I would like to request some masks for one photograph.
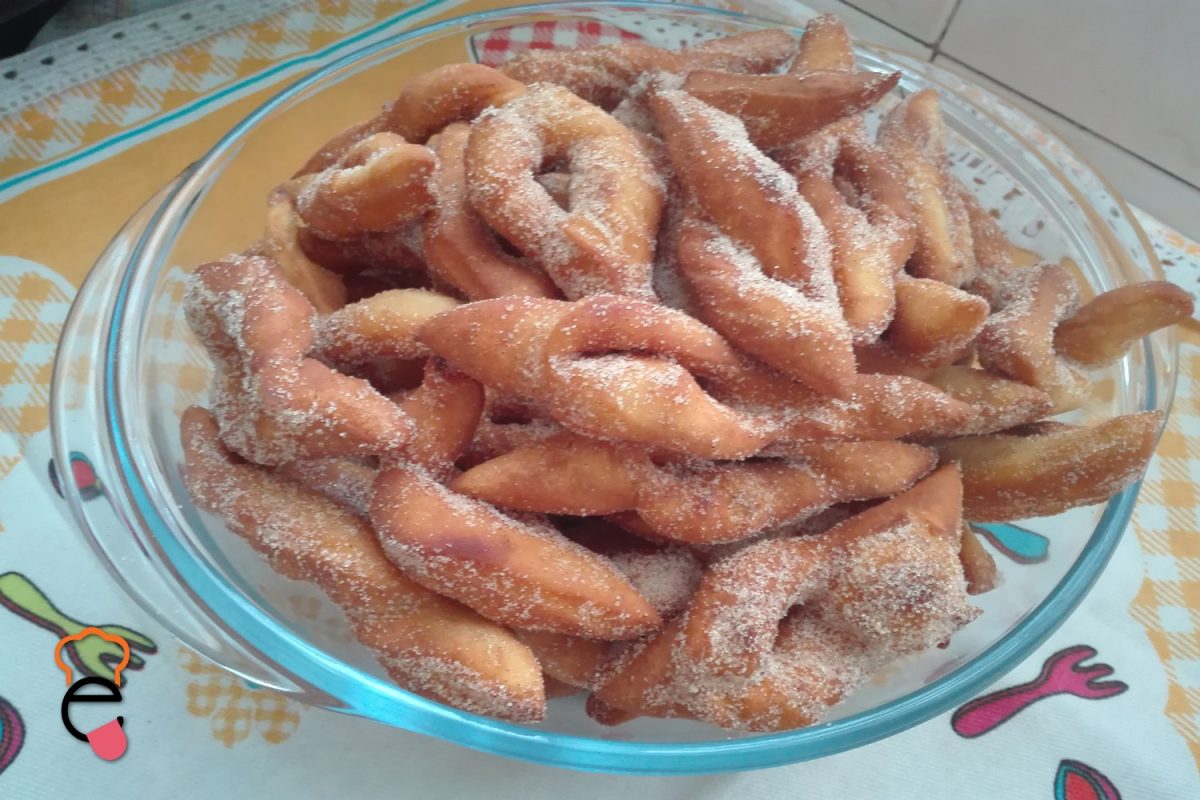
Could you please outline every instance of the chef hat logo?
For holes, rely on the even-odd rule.
[[[81,640],[90,635],[94,635],[121,647],[123,654],[122,660],[113,667],[113,682],[115,686],[120,686],[120,673],[128,665],[131,655],[129,644],[123,637],[108,633],[98,628],[89,626],[74,634],[62,638],[57,644],[54,651],[55,663],[64,671],[66,678],[66,683],[69,687],[73,682],[73,672],[71,667],[63,661],[61,653],[62,649],[67,643]]]

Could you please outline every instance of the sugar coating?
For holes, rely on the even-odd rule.
[[[186,317],[216,366],[210,400],[223,444],[251,463],[241,463],[214,441],[193,435],[184,448],[213,467],[188,476],[196,503],[219,514],[284,574],[315,582],[345,609],[352,628],[398,684],[470,711],[526,721],[540,714],[536,687],[515,677],[531,657],[502,627],[613,638],[646,635],[617,647],[596,686],[603,691],[666,642],[667,672],[642,692],[643,714],[692,716],[728,728],[767,730],[811,724],[887,664],[943,642],[974,617],[954,542],[936,541],[912,518],[837,547],[820,543],[871,496],[846,469],[819,468],[796,454],[812,441],[944,436],[935,446],[963,461],[969,504],[982,502],[971,481],[985,480],[1005,513],[1045,513],[1048,489],[1019,480],[1028,470],[999,450],[1033,452],[1068,500],[1101,499],[1140,475],[1150,422],[1088,434],[1045,427],[979,441],[961,437],[1031,421],[1047,411],[1045,395],[1077,388],[1083,372],[1053,351],[1053,327],[1078,307],[1077,286],[1043,298],[1037,271],[1016,269],[997,247],[976,258],[970,202],[947,177],[942,127],[910,124],[873,145],[861,114],[776,154],[754,147],[742,121],[683,92],[683,74],[698,65],[736,71],[775,68],[784,52],[740,41],[678,56],[637,45],[570,54],[531,52],[505,70],[530,83],[523,96],[480,114],[471,127],[470,182],[455,199],[433,186],[433,201],[477,223],[496,252],[524,269],[546,272],[569,302],[517,296],[466,304],[428,322],[444,334],[433,347],[417,331],[410,342],[383,341],[406,358],[433,356],[487,386],[488,402],[460,468],[569,432],[593,437],[635,452],[638,502],[625,524],[647,536],[721,529],[726,539],[598,553],[571,541],[537,514],[509,512],[453,491],[437,476],[405,461],[412,422],[368,383],[338,373],[324,351],[340,342],[350,361],[376,362],[369,338],[339,329],[347,313],[319,314],[288,276],[264,256],[233,256],[192,278],[184,302]],[[762,335],[811,338],[841,324],[829,347],[876,346],[891,317],[852,330],[846,325],[850,280],[871,272],[888,292],[904,223],[887,206],[880,172],[897,153],[908,153],[923,167],[890,174],[914,201],[933,187],[950,218],[946,228],[969,290],[987,297],[993,312],[980,350],[984,365],[1030,362],[1045,394],[997,388],[1008,400],[990,405],[982,384],[942,392],[915,378],[861,375],[856,389],[834,399],[794,382],[757,362],[730,328],[696,321],[737,317],[734,308],[783,309],[753,321]],[[685,159],[705,165],[733,188],[716,202],[698,196],[650,106],[659,99],[706,133]],[[359,163],[319,173],[293,186],[295,207],[355,208],[365,195],[337,196],[336,186],[358,186],[386,152],[377,148]],[[358,252],[379,268],[424,268],[419,225],[405,224],[380,236],[345,239],[342,263]],[[797,233],[789,263],[763,263],[775,225],[733,234],[720,205],[781,215]],[[702,297],[677,256],[685,224],[707,232],[706,254],[724,264],[723,283]],[[307,260],[289,228],[287,240],[261,243],[247,252]],[[805,176],[821,178],[835,193],[832,215],[804,193]],[[702,610],[698,597],[716,584],[725,597],[704,626],[685,635]],[[377,491],[378,462],[412,477],[409,488]],[[580,101],[553,84],[570,84],[599,105]],[[668,627],[647,631],[648,608]]]

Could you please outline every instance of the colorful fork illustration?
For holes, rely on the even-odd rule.
[[[58,609],[34,583],[21,573],[9,572],[0,575],[0,604],[19,616],[53,633],[56,641],[79,632],[90,626],[67,616]],[[61,651],[84,675],[114,680],[113,667],[122,660],[124,653],[119,645],[96,636],[88,636],[79,640],[67,642]],[[157,652],[157,646],[150,638],[127,627],[116,625],[94,625],[107,634],[123,637],[128,643],[131,651],[130,660],[124,670],[140,670],[146,662],[137,653],[152,655]]]
[[[1098,652],[1088,645],[1077,645],[1060,650],[1047,659],[1038,677],[1032,681],[982,696],[963,705],[954,714],[951,720],[953,731],[966,738],[973,738],[983,735],[1002,724],[1030,705],[1044,698],[1060,694],[1071,694],[1086,699],[1102,699],[1122,693],[1128,689],[1128,684],[1118,680],[1105,681],[1099,680],[1113,673],[1113,668],[1104,662],[1085,667],[1079,666],[1082,662],[1095,656]]]

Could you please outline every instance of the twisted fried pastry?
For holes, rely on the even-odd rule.
[[[184,299],[185,314],[191,328],[205,346],[216,367],[213,408],[221,427],[221,440],[241,456],[259,464],[276,465],[295,460],[335,456],[367,456],[403,447],[413,434],[413,421],[397,406],[374,390],[367,382],[341,374],[307,355],[314,347],[313,308],[298,290],[284,280],[270,260],[259,257],[233,257],[201,266],[194,272]]]
[[[276,474],[339,503],[365,518],[368,511],[372,487],[378,469],[362,461],[348,458],[320,458],[291,461],[281,465],[275,469]]]
[[[1144,282],[1111,290],[1096,297],[1058,324],[1054,331],[1054,348],[1062,357],[1089,368],[1102,367],[1115,361],[1124,355],[1135,341],[1157,330],[1184,321],[1192,316],[1193,300],[1185,290],[1169,282]]]
[[[377,133],[393,133],[412,143],[423,144],[434,134],[455,122],[470,121],[487,108],[505,104],[525,91],[524,85],[485,65],[470,63],[457,63],[438,67],[416,76],[405,83],[396,99],[390,103],[374,118],[342,131],[319,149],[293,177],[297,178],[327,169],[341,158],[360,141]]]
[[[454,472],[455,464],[471,444],[483,412],[485,400],[484,388],[470,377],[450,369],[438,359],[431,358],[426,363],[422,383],[415,389],[389,396],[414,423],[417,432],[408,442],[386,456],[385,466],[398,458],[417,466],[438,479],[444,479]]]
[[[843,442],[789,446],[785,459],[711,464],[656,464],[643,452],[627,446],[565,433],[484,462],[452,480],[453,490],[499,506],[524,511],[578,515],[602,515],[634,510],[653,536],[697,545],[741,540],[767,529],[813,515],[834,503],[890,496],[902,491],[932,468],[934,459],[927,449],[895,442]]]
[[[436,276],[464,294],[470,301],[510,295],[557,297],[558,292],[553,282],[526,259],[508,254],[469,203],[465,159],[470,127],[455,123],[438,134],[432,145],[439,161],[432,182],[436,204],[422,225],[423,248],[431,270]]]
[[[772,448],[792,443],[837,440],[890,440],[921,433],[927,430],[956,430],[974,420],[978,413],[974,408],[920,380],[903,376],[859,375],[848,398],[828,398],[766,369],[745,368],[734,375],[713,384],[714,396],[734,408],[766,417],[776,425]]]
[[[804,31],[800,38],[797,55],[789,69],[791,73],[801,73],[813,70],[830,70],[849,71],[854,69],[855,61],[851,38],[843,23],[833,14],[822,14],[806,23]]]
[[[766,30],[739,34],[710,40],[677,52],[661,49],[639,41],[597,47],[566,50],[548,49],[529,49],[499,67],[503,73],[527,84],[554,83],[563,86],[584,99],[606,109],[613,109],[625,96],[632,85],[643,73],[684,73],[693,69],[705,68],[733,73],[768,73],[788,60],[795,51],[796,44],[793,38],[782,31]]]
[[[572,542],[547,525],[505,516],[488,505],[450,491],[417,467],[398,465],[381,471],[375,483],[369,516],[388,558],[418,583],[467,605],[486,617],[511,627],[599,639],[635,638],[660,626],[661,619],[651,606],[609,562]]]
[[[302,293],[305,299],[320,313],[330,313],[345,305],[347,298],[346,288],[341,277],[312,260],[300,245],[302,227],[295,209],[292,195],[284,189],[277,189],[269,196],[263,237],[248,251],[247,255],[268,257],[275,265],[284,279]]]
[[[1111,419],[1087,429],[1057,423],[1050,429],[1032,429],[1025,435],[1009,432],[978,436],[966,436],[935,443],[944,463],[957,462],[962,466],[964,487],[964,514],[976,522],[1002,522],[1056,514],[1076,506],[1102,502],[1139,479],[1152,455],[1163,419],[1160,411],[1129,414]]]
[[[433,292],[414,289],[396,289],[382,292],[342,308],[321,318],[317,325],[317,339],[314,352],[324,360],[340,365],[355,365],[385,359],[413,359],[427,356],[430,352],[417,340],[417,334],[423,324],[436,315],[459,305],[455,299]]]
[[[878,132],[878,142],[889,154],[900,171],[907,187],[916,225],[915,248],[908,264],[909,271],[917,277],[933,279],[958,287],[971,282],[976,270],[970,221],[957,184],[950,175],[940,104],[936,90],[926,89],[908,96],[885,115]]]
[[[789,729],[810,724],[883,665],[944,640],[979,613],[966,602],[966,584],[959,559],[962,487],[955,467],[941,469],[906,493],[839,524],[824,534],[768,540],[744,549],[710,566],[684,615],[615,663],[594,695],[599,706],[649,716],[692,716],[727,727],[760,731]]]
[[[940,281],[899,275],[895,283],[895,313],[883,340],[904,359],[928,366],[942,366],[957,361],[970,352],[976,338],[986,323],[990,311],[988,301]]]
[[[536,259],[568,298],[607,292],[651,298],[650,271],[663,201],[663,184],[633,133],[602,110],[578,98],[559,85],[540,84],[504,106],[484,113],[472,126],[465,155],[467,181],[472,207],[491,227],[524,254]],[[563,160],[572,175],[569,210],[564,210],[535,178],[543,162]]]
[[[652,92],[650,104],[676,170],[691,197],[725,237],[690,221],[679,234],[679,270],[691,284],[696,313],[741,347],[789,375],[827,394],[845,395],[856,376],[850,332],[840,308],[832,278],[830,240],[820,220],[797,191],[794,180],[749,143],[740,122],[680,91],[666,89]],[[735,300],[743,306],[734,312],[724,305]],[[745,245],[752,258],[737,245]]]
[[[427,267],[415,226],[406,225],[389,231],[362,234],[348,240],[326,239],[305,228],[299,228],[295,233],[295,241],[305,257],[324,268],[341,276],[343,280],[365,274],[385,274],[394,279],[402,272],[405,280],[418,281],[424,277]]]
[[[856,343],[874,342],[892,320],[896,301],[894,281],[912,252],[914,244],[913,212],[903,188],[887,155],[868,141],[862,124],[833,126],[776,156],[797,178],[798,188],[820,218],[831,238],[834,276],[843,311]]]
[[[951,436],[992,433],[1039,420],[1053,412],[1054,403],[1050,396],[1042,391],[1019,382],[1005,379],[981,369],[960,365],[947,365],[928,373],[922,379],[957,400],[970,405],[979,413],[973,420],[926,427],[922,432],[925,436]]]
[[[799,74],[767,75],[741,75],[709,70],[695,70],[688,75],[682,86],[684,91],[709,105],[738,118],[743,122],[751,141],[764,150],[771,150],[784,146],[870,107],[897,85],[901,74],[854,73],[828,70],[810,70]]]
[[[314,235],[325,239],[346,240],[364,234],[388,232],[416,219],[432,205],[433,200],[428,184],[435,165],[435,155],[426,147],[407,143],[403,137],[393,133],[376,133],[354,144],[330,167],[295,180],[284,186],[295,197],[295,208],[300,219]]]
[[[500,298],[465,305],[439,315],[423,325],[419,338],[436,354],[475,379],[499,392],[537,401],[551,418],[572,430],[589,435],[641,443],[706,458],[741,458],[756,452],[772,437],[769,424],[716,402],[700,387],[694,376],[711,377],[738,368],[738,357],[718,335],[697,321],[677,311],[630,298],[596,296],[573,302],[533,298]]]
[[[429,591],[408,579],[385,559],[371,529],[358,516],[317,494],[236,459],[219,442],[216,420],[206,411],[192,406],[180,420],[185,462],[185,479],[196,504],[220,516],[230,529],[267,557],[273,568],[285,576],[314,583],[345,611],[357,638],[373,651],[392,679],[408,690],[468,711],[516,721],[540,720],[545,714],[541,668],[531,652],[507,631],[461,605]]]
[[[1079,306],[1079,289],[1072,274],[1063,265],[1045,265],[1022,271],[1021,282],[1007,286],[1008,302],[997,312],[990,316],[977,337],[976,346],[980,364],[990,372],[1015,379],[1048,393],[1054,401],[1056,411],[1063,411],[1080,405],[1090,390],[1090,384],[1080,368],[1061,357],[1054,347],[1054,330],[1061,321],[1073,315]]]

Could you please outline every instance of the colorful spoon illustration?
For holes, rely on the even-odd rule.
[[[127,641],[131,649],[150,656],[157,652],[157,646],[150,638],[127,627],[116,625],[90,626],[69,617],[59,610],[34,583],[21,573],[9,572],[0,575],[0,606],[6,607],[17,615],[53,633],[56,641],[79,633],[88,627],[96,627],[108,634],[121,637]],[[113,667],[123,659],[124,653],[120,646],[96,636],[89,636],[63,645],[62,652],[82,674],[114,680]],[[145,663],[142,657],[132,652],[126,670],[140,670]]]
[[[0,773],[3,773],[16,757],[23,745],[25,734],[25,729],[23,721],[16,708],[4,698],[0,696]]]
[[[102,495],[102,489],[94,469],[87,457],[81,453],[73,451],[69,457],[69,464],[75,485],[83,500],[90,500]],[[65,496],[55,463],[52,459],[47,467],[50,482],[60,497]]]
[[[1084,763],[1072,760],[1063,760],[1059,766],[1055,781],[1055,800],[1120,800],[1120,793],[1107,777]]]
[[[953,731],[966,738],[976,738],[996,728],[1035,702],[1059,694],[1071,694],[1086,699],[1102,699],[1122,693],[1128,689],[1128,685],[1120,680],[1104,681],[1098,680],[1112,674],[1113,668],[1104,662],[1081,668],[1080,663],[1095,656],[1097,651],[1090,646],[1076,645],[1059,651],[1047,659],[1038,677],[1032,681],[984,695],[961,706],[954,714],[951,720]]]
[[[1048,558],[1049,542],[1046,537],[1022,527],[1003,523],[992,523],[990,524],[972,524],[972,529],[985,538],[999,551],[1017,563],[1026,564],[1041,563]]]

